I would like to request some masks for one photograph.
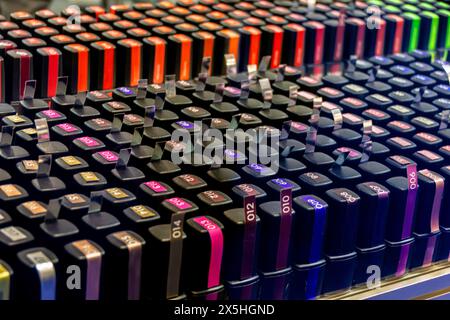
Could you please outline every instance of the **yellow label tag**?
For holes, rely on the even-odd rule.
[[[11,116],[7,116],[7,120],[8,118],[11,122],[16,123],[21,123],[25,122],[25,118],[24,120],[21,116],[17,115],[9,115]]]
[[[27,134],[29,135],[33,135],[37,134],[37,132],[35,128],[25,128],[27,129],[23,129],[22,131]]]
[[[10,197],[13,197],[22,195],[22,193],[15,185],[11,184],[5,184],[7,185],[2,185],[1,184],[0,189],[6,196]]]
[[[9,300],[10,296],[10,274],[6,267],[1,264],[0,265],[0,300]]]
[[[98,177],[94,172],[89,171],[87,172],[81,172],[80,174],[83,179],[87,182],[95,182],[101,180]]]
[[[65,197],[70,203],[74,204],[85,203],[86,201],[78,194],[69,194],[65,195]]]
[[[137,206],[132,206],[130,209],[139,216],[143,218],[146,218],[153,217],[156,215],[153,211],[146,207],[142,205],[135,205]]]
[[[34,160],[23,160],[22,163],[26,171],[37,171],[38,169],[38,162]]]
[[[128,195],[123,191],[119,188],[110,188],[105,190],[113,197],[117,199],[122,199],[128,197]]]
[[[72,156],[66,156],[62,157],[62,159],[66,164],[70,166],[75,166],[83,164],[76,158],[77,157]]]
[[[39,202],[35,201],[30,201],[23,203],[23,206],[34,215],[42,214],[47,212],[46,208],[42,206]]]

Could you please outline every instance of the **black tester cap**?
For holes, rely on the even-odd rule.
[[[345,26],[345,15],[341,12],[338,19],[326,20],[322,22],[325,27],[325,41],[326,45],[324,53],[324,62],[337,62],[341,61],[343,53],[344,46]]]
[[[413,155],[413,159],[418,162],[419,166],[421,166],[425,168],[429,168],[433,170],[438,170],[444,163],[444,158],[440,155],[439,154],[434,152],[427,149],[422,149],[418,151],[416,151]]]
[[[391,170],[395,176],[399,176],[403,175],[406,171],[407,166],[411,164],[415,164],[415,162],[409,158],[405,156],[397,155],[393,155],[388,157],[384,160],[387,165]]]
[[[234,200],[238,203],[242,203],[242,200],[246,197],[253,195],[256,197],[257,202],[261,201],[265,199],[267,195],[266,191],[255,185],[251,184],[240,184],[232,187],[232,196]]]
[[[418,189],[419,189],[416,165],[411,163],[407,168],[406,177],[399,176],[391,178],[386,181],[386,184],[391,193],[390,196],[390,203],[389,212],[386,225],[386,232],[385,239],[391,242],[398,242],[410,238],[412,234],[414,218],[416,213],[416,204]]]
[[[318,197],[313,195],[304,195],[294,198],[294,203],[293,203],[296,214],[295,219],[292,240],[291,244],[292,248],[291,254],[292,258],[292,263],[298,265],[303,265],[314,264],[324,259],[323,252],[325,240],[326,222],[328,214],[328,205],[325,201]]]
[[[1,21],[0,24],[0,30],[2,33],[2,35],[7,33],[12,30],[16,30],[19,29],[19,25],[14,22],[10,21]]]
[[[146,241],[139,235],[131,230],[113,232],[106,237],[107,241],[105,247],[108,253],[105,264],[114,265],[114,268],[109,268],[105,270],[105,299],[118,300],[139,300],[143,292],[147,282],[145,277],[147,268],[150,261],[147,257],[147,250]]]
[[[55,300],[58,298],[59,288],[59,284],[57,280],[57,276],[59,271],[59,260],[53,252],[43,247],[38,247],[25,250],[18,252],[17,256],[19,263],[15,270],[17,278],[16,284],[14,284],[17,295],[15,298],[19,299],[34,300]]]
[[[168,61],[172,61],[173,63],[166,66],[168,74],[176,74],[177,79],[186,81],[190,79],[192,74],[191,65],[192,57],[192,53],[193,39],[187,35],[181,34],[176,34],[168,37],[167,39],[168,43],[167,45],[168,51]]]
[[[45,232],[49,239],[62,239],[65,241],[70,241],[79,232],[77,227],[71,222],[65,219],[59,219],[59,211],[60,213],[62,199],[52,199],[48,204],[44,222],[40,224],[41,230]],[[61,251],[58,247],[57,252]]]
[[[109,232],[112,231],[120,225],[119,220],[114,216],[102,210],[102,204],[104,196],[102,191],[98,191],[94,192],[91,192],[88,213],[81,218],[85,225],[82,227],[89,227],[89,229],[84,228],[85,232],[89,230],[95,230],[96,232],[95,236],[97,240],[101,240],[100,237],[105,235],[105,232]]]
[[[116,77],[117,85],[128,86],[135,86],[138,84],[138,80],[142,78],[142,42],[132,39],[122,39],[117,42],[117,59],[124,62],[124,67],[116,70]]]
[[[131,148],[127,148],[129,149],[124,149],[120,150],[119,157],[117,161],[116,166],[111,172],[113,176],[117,179],[119,183],[128,183],[138,184],[142,182],[145,178],[145,174],[140,170],[136,167],[128,166],[128,162],[131,156]]]
[[[9,102],[12,101],[17,101],[22,99],[25,87],[25,82],[33,78],[33,55],[29,51],[22,49],[13,49],[7,51],[4,58],[5,60],[5,75],[12,75],[10,81],[6,81],[5,86],[5,101]]]
[[[98,300],[102,298],[104,281],[104,276],[103,272],[104,268],[104,259],[105,253],[104,249],[91,240],[83,239],[68,243],[65,247],[66,264],[70,265],[75,264],[81,268],[81,280],[84,285],[82,286],[82,290],[64,290],[64,297],[70,300]]]
[[[290,250],[289,245],[292,233],[292,230],[295,213],[292,206],[292,188],[285,188],[280,191],[280,201],[275,201],[265,202],[258,206],[258,210],[261,221],[261,247],[266,249],[259,255],[259,270],[262,272],[274,272],[286,269],[290,264]]]
[[[235,281],[244,280],[256,276],[256,263],[258,260],[258,247],[260,232],[260,219],[256,212],[256,198],[253,194],[244,198],[243,203],[243,208],[230,209],[224,212],[224,235],[227,242],[224,251],[224,278],[228,281]]]
[[[325,34],[325,27],[322,23],[315,21],[309,21],[303,24],[303,26],[305,29],[305,43],[311,43],[315,44],[305,51],[304,60],[304,64],[312,64],[317,65],[322,63],[323,59],[323,53]]]
[[[349,254],[355,250],[357,234],[357,230],[360,208],[360,198],[357,194],[350,190],[345,188],[337,188],[335,189],[331,189],[326,192],[326,197],[329,207],[329,211],[326,235],[325,253],[329,256],[339,256]]]
[[[445,182],[446,182],[444,177],[438,173],[425,169],[418,172],[418,182],[420,186],[418,194],[417,205],[417,212],[414,225],[414,232],[418,234],[426,234],[439,232],[440,220],[442,203],[444,192]]]
[[[34,13],[36,17],[43,20],[47,20],[48,19],[56,16],[56,13],[49,9],[41,9],[43,10],[39,10]]]
[[[165,147],[166,143],[161,143],[157,142],[154,147],[153,154],[151,160],[146,166],[156,174],[160,176],[168,176],[166,175],[172,176],[181,170],[179,166],[171,161],[163,158],[164,153],[166,149]]]
[[[88,27],[90,31],[100,36],[100,34],[101,36],[104,32],[113,30],[112,26],[106,23],[102,22],[97,22],[89,25]],[[111,37],[108,38],[112,39]]]
[[[449,198],[450,190],[450,166],[445,166],[441,168],[440,173],[445,179],[445,185],[444,192],[443,201],[441,209],[441,212],[446,213],[444,212],[449,212],[450,208],[450,196]],[[450,219],[449,215],[444,214],[440,216],[440,225],[444,227],[445,228],[449,228],[450,226]]]
[[[359,217],[357,241],[356,242],[356,246],[360,249],[376,247],[384,244],[385,227],[389,208],[389,197],[390,191],[382,185],[374,182],[365,182],[357,185],[358,194],[361,196],[361,213]]]
[[[90,62],[89,53],[90,51],[88,47],[81,44],[76,43],[72,43],[64,46],[62,50],[63,54],[63,66],[64,74],[67,74],[69,76],[68,81],[68,88],[70,93],[74,94],[79,92],[88,91],[89,87],[89,76],[90,72],[89,67]]]
[[[223,224],[213,217],[207,216],[198,216],[200,217],[191,218],[186,221],[186,232],[188,239],[186,248],[189,259],[187,260],[186,271],[189,276],[187,279],[187,286],[194,297],[209,293],[213,291],[220,291],[222,286],[220,278],[224,246]]]
[[[49,98],[55,96],[58,82],[58,78],[62,72],[62,55],[61,51],[55,48],[49,47],[43,47],[37,49],[35,54],[36,64],[36,69],[37,88],[38,96],[42,98]]]
[[[90,88],[97,90],[109,90],[115,88],[116,78],[116,73],[115,69],[116,61],[116,46],[112,43],[105,41],[96,41],[91,43],[90,44],[91,62],[90,66],[91,70],[90,71],[91,76],[90,79]]]
[[[65,177],[71,176],[74,173],[79,172],[83,170],[86,170],[89,166],[89,165],[83,158],[76,156],[69,155],[67,156],[63,156],[56,159],[55,162],[57,166],[55,170],[60,176]]]
[[[348,59],[351,55],[355,55],[360,58],[363,57],[364,51],[364,42],[366,23],[362,20],[358,18],[349,18],[345,20],[345,26],[344,47],[343,58]]]
[[[149,238],[149,245],[152,249],[152,256],[160,262],[149,265],[149,291],[147,295],[154,299],[181,299],[185,298],[183,293],[184,285],[184,281],[181,270],[187,259],[183,259],[183,248],[185,240],[187,236],[184,232],[184,213],[171,214],[171,224],[162,224],[149,228],[150,237]]]
[[[157,37],[151,36],[153,37],[148,37],[142,40],[143,46],[143,54],[146,58],[143,62],[143,77],[148,78],[151,83],[158,84],[162,84],[164,81],[164,76],[166,67],[165,60],[165,55],[167,43],[164,39]]]

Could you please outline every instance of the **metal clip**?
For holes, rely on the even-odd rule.
[[[240,96],[240,100],[242,100],[244,101],[248,99],[250,91],[250,87],[251,83],[249,80],[245,80],[241,82],[241,86],[240,89],[241,91]]]
[[[176,76],[174,75],[166,75],[165,78],[165,86],[166,98],[176,97]]]
[[[232,54],[225,54],[224,59],[225,57],[226,71],[227,76],[231,76],[236,74],[237,72],[237,65],[235,56]]]
[[[450,121],[450,110],[445,110],[441,112],[441,120],[439,128],[439,130],[447,129],[449,121]]]
[[[280,135],[280,141],[284,141],[288,139],[290,134],[292,122],[292,120],[288,120],[288,121],[283,122],[282,129]]]
[[[151,161],[160,161],[162,158],[164,151],[164,147],[163,149],[162,145],[165,146],[165,142],[156,142],[156,144],[155,144],[152,156]]]
[[[248,80],[251,82],[255,80],[257,76],[257,65],[253,64],[251,64],[247,65]]]
[[[357,56],[355,55],[351,55],[349,60],[348,63],[347,70],[345,70],[349,73],[354,73],[356,70],[356,66]]]
[[[204,91],[206,87],[206,83],[209,73],[209,71],[211,63],[211,57],[203,57],[201,66],[201,70],[199,74],[198,75],[198,79],[196,87],[196,92]]]
[[[142,100],[146,98],[148,84],[148,80],[146,79],[140,79],[138,80],[138,84],[137,91],[136,100]]]
[[[101,212],[102,205],[103,201],[103,191],[96,191],[90,193],[90,201],[88,210],[88,214],[93,214]]]
[[[52,156],[50,155],[40,155],[38,159],[38,163],[37,178],[46,178],[50,176],[51,169],[52,163]]]
[[[1,130],[0,145],[1,148],[8,147],[12,145],[12,143],[14,135],[14,131],[15,127],[13,126],[3,126]]]
[[[116,167],[114,167],[118,170],[122,170],[125,169],[128,165],[129,160],[131,156],[131,148],[127,148],[125,149],[121,149],[119,154],[119,158],[117,162],[116,163]]]
[[[292,120],[288,120],[290,121],[285,121],[282,126],[282,130],[281,131],[279,141],[280,139],[280,144],[279,144],[282,149],[281,156],[284,157],[288,157],[292,151],[294,147],[294,146],[286,144],[290,134],[292,122]]]
[[[223,100],[224,92],[225,88],[225,84],[223,83],[218,83],[215,88],[214,104],[215,103],[221,103]]]
[[[23,99],[26,100],[33,100],[35,95],[36,85],[36,80],[29,80],[25,81],[25,86],[23,94]]]
[[[123,122],[124,114],[122,113],[120,114],[115,114],[113,119],[111,128],[110,133],[112,134],[121,132]]]
[[[444,64],[442,64],[442,68],[443,68],[447,76],[447,80],[450,84],[450,64],[446,63]]]
[[[159,94],[157,94],[155,98],[155,102],[156,110],[160,110],[159,111],[163,110],[165,102],[164,98]]]
[[[57,198],[59,199],[52,199],[50,200],[47,208],[47,212],[44,219],[45,219],[44,222],[46,223],[53,222],[57,220],[59,216],[61,205],[61,198]]]
[[[350,153],[350,151],[348,150],[347,150],[340,152],[340,153],[338,157],[335,161],[332,166],[334,169],[338,167],[340,167],[344,164],[348,157]]]
[[[337,130],[342,128],[343,122],[343,117],[340,109],[339,108],[335,108],[331,110],[333,118],[334,123],[334,127],[333,130]]]
[[[423,95],[424,95],[427,89],[427,88],[425,85],[424,87],[420,87],[416,92],[414,99],[414,104],[420,104],[422,100]]]
[[[67,91],[68,76],[62,76],[62,77],[58,77],[57,83],[56,96],[65,96]]]
[[[271,56],[263,56],[261,60],[258,67],[258,73],[261,77],[265,77],[265,76],[270,64]]]
[[[78,109],[83,107],[85,104],[86,99],[87,95],[87,92],[85,91],[81,92],[78,92],[75,99],[74,107]]]
[[[323,101],[321,97],[317,97],[313,99],[313,111],[311,116],[309,122],[310,125],[307,133],[305,153],[314,153],[317,139],[318,124],[320,119],[320,112],[322,104]]]
[[[289,96],[290,102],[289,100],[288,106],[290,107],[295,105],[297,101],[298,93],[299,86],[297,85],[293,85],[289,87]]]
[[[308,14],[310,13],[314,13],[315,8],[316,4],[316,0],[307,0],[307,10]]]
[[[51,141],[50,140],[50,138],[48,124],[46,119],[35,119],[34,121],[35,125],[38,143]]]
[[[273,95],[273,91],[271,87],[269,79],[265,78],[261,79],[260,78],[259,83],[261,88],[261,92],[263,97],[264,102],[264,106],[263,109],[268,109],[271,107]]]
[[[276,77],[276,82],[279,82],[284,81],[286,69],[286,66],[287,68],[286,64],[281,64],[283,65],[279,65],[278,70],[277,79]]]
[[[372,143],[371,139],[372,129],[372,120],[365,120],[363,123],[363,135],[361,143],[362,152],[362,156],[360,162],[363,163],[368,161],[372,152]]]
[[[369,77],[367,81],[367,83],[371,83],[375,81],[377,81],[376,80],[380,66],[375,66],[368,71]]]
[[[152,127],[154,123],[154,120],[157,107],[153,105],[145,108],[144,119],[144,123],[143,127],[146,128]]]
[[[236,114],[232,116],[229,127],[230,130],[236,130],[238,128],[242,115],[243,114]]]
[[[136,147],[141,145],[143,137],[144,129],[144,127],[138,127],[140,128],[135,128],[133,134],[131,145],[131,147]]]

